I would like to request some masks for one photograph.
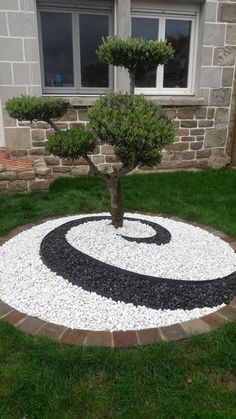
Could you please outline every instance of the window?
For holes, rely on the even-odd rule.
[[[77,94],[79,93],[90,94],[103,93],[112,89],[113,82],[112,78],[112,69],[108,66],[99,62],[96,51],[102,40],[102,37],[108,36],[112,31],[112,15],[111,11],[85,9],[77,10],[42,8],[39,11],[39,24],[41,35],[41,60],[43,87],[43,93]]]
[[[162,13],[158,14],[147,14],[135,13],[132,18],[132,37],[142,37],[149,40],[153,39],[162,40],[168,40],[172,45],[175,51],[175,55],[173,59],[169,61],[166,66],[159,66],[157,70],[136,75],[136,92],[148,94],[193,94],[194,84],[194,73],[196,53],[196,48],[195,44],[196,36],[196,15],[174,15]]]

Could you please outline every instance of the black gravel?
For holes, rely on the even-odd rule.
[[[74,248],[66,241],[65,236],[70,229],[86,222],[104,219],[108,219],[111,217],[87,217],[63,224],[49,233],[42,241],[40,251],[41,257],[45,265],[58,275],[63,277],[72,283],[90,292],[95,292],[100,295],[118,301],[144,306],[155,309],[182,309],[189,310],[194,308],[211,307],[227,303],[236,295],[236,272],[233,273],[223,278],[218,278],[214,280],[198,281],[189,281],[152,277],[132,272],[111,266],[95,259]],[[164,230],[160,230],[160,226],[155,225],[155,232],[161,231],[165,237]],[[145,223],[153,227],[154,223],[146,222]],[[126,218],[128,220],[136,221],[138,219]],[[169,238],[171,237],[168,231]]]

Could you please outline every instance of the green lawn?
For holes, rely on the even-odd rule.
[[[210,334],[194,337],[186,341],[177,343],[163,343],[136,349],[114,350],[101,348],[95,349],[83,349],[60,345],[43,338],[34,338],[23,334],[4,322],[0,322],[0,419],[75,419],[79,418],[94,419],[135,419],[236,418],[236,323],[230,324]],[[232,171],[185,173],[139,175],[126,177],[123,182],[125,205],[126,210],[137,210],[167,213],[208,224],[236,237],[236,172]],[[14,227],[55,215],[108,210],[109,199],[102,181],[92,178],[79,179],[62,179],[53,184],[50,192],[16,197],[0,197],[0,234],[4,234]]]

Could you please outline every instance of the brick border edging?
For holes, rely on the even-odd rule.
[[[133,347],[156,343],[162,341],[175,341],[185,339],[193,335],[205,333],[213,330],[233,320],[236,320],[236,296],[227,306],[211,314],[202,317],[198,319],[191,320],[163,327],[133,331],[117,331],[113,332],[103,331],[90,331],[66,328],[66,327],[50,323],[42,320],[36,317],[29,316],[16,310],[0,300],[0,320],[7,321],[20,330],[31,335],[44,335],[58,342],[77,346],[94,347],[99,346],[123,348],[128,347]],[[188,222],[180,218],[163,214],[146,213],[138,212],[147,215],[156,215],[187,223],[204,229],[225,241],[236,251],[236,239],[229,236],[213,228],[194,222]],[[56,217],[51,217],[39,222],[22,226],[13,230],[5,236],[0,238],[0,246],[7,241],[21,232],[50,220],[63,217],[60,216]]]

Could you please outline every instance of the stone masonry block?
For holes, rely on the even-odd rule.
[[[51,156],[46,156],[44,157],[45,163],[49,166],[56,166],[60,164],[60,159],[59,157]]]
[[[222,88],[218,89],[213,89],[211,94],[210,103],[211,105],[215,106],[219,106],[226,107],[230,105],[231,95],[231,89],[229,88]]]
[[[0,12],[0,36],[7,36],[8,32],[7,29],[7,25],[6,14],[4,12]]]
[[[214,65],[225,66],[233,66],[235,63],[236,47],[230,46],[225,46],[227,47],[220,48],[216,48],[214,54]]]
[[[231,87],[233,82],[234,68],[230,67],[228,68],[223,68],[222,79],[222,87]]]
[[[42,129],[33,129],[31,132],[32,136],[32,140],[35,141],[44,141],[45,139],[45,131]]]
[[[5,37],[7,38],[0,38],[1,61],[23,61],[23,48],[22,43],[20,39],[13,38],[9,38]]]
[[[202,159],[206,158],[205,159],[210,157],[212,153],[212,150],[204,149],[200,150],[197,150],[196,154],[196,158],[198,159]]]
[[[101,153],[107,155],[109,155],[114,154],[114,150],[112,146],[107,145],[103,145],[101,148]]]
[[[88,110],[79,110],[79,120],[82,121],[88,121]]]
[[[8,182],[6,181],[1,181],[0,179],[0,192],[2,192],[3,193],[7,191]]]
[[[227,24],[226,40],[226,44],[231,45],[236,45],[236,25],[229,24],[228,26]]]
[[[17,174],[15,172],[11,171],[5,171],[0,173],[0,181],[5,180],[12,181],[17,179]]]
[[[35,179],[37,180],[32,180],[29,187],[31,191],[47,190],[49,187],[49,180],[39,179],[41,180]]]
[[[225,29],[224,25],[218,24],[216,24],[206,23],[205,26],[204,38],[203,43],[204,45],[209,46],[207,45],[214,46],[223,46],[224,44],[225,33]]]
[[[213,119],[215,115],[215,109],[213,108],[208,108],[207,114],[207,118],[209,119]]]
[[[227,128],[211,128],[213,129],[208,129],[206,130],[205,145],[206,148],[211,147],[220,147],[225,145],[227,132]]]
[[[178,118],[181,119],[193,119],[194,117],[195,110],[191,108],[183,108],[178,110]]]
[[[20,85],[27,85],[31,83],[30,71],[30,67],[28,63],[13,63],[13,68],[14,78],[15,84]]]
[[[93,157],[92,155],[92,160],[95,165],[96,165],[100,164],[105,163],[105,156],[103,155],[97,155],[99,156],[94,155]]]
[[[17,149],[15,150],[11,150],[11,157],[15,158],[16,157],[24,157],[28,155],[28,151],[23,149],[21,150],[17,150]]]
[[[10,192],[14,192],[14,193],[27,191],[27,182],[24,180],[14,180],[16,181],[9,182],[8,187],[8,191]]]
[[[16,127],[16,120],[10,117],[9,115],[3,107],[3,122],[5,127]]]
[[[207,66],[212,64],[213,48],[214,47],[203,47],[202,50],[202,65]]]
[[[217,67],[202,67],[201,70],[201,82],[200,80],[201,87],[211,87],[215,88],[220,87],[221,77],[221,68]]]
[[[228,124],[229,118],[229,108],[219,108],[216,110],[215,121],[215,126],[218,128],[226,128]]]
[[[26,149],[31,147],[30,128],[6,128],[5,131],[5,135],[6,147],[10,148],[11,149]]]
[[[24,38],[34,37],[37,35],[36,28],[36,17],[37,16],[32,13],[16,12],[12,12],[8,14],[8,20],[9,26],[10,36],[19,37],[26,37]]]
[[[13,82],[11,72],[11,65],[10,63],[6,63],[0,62],[0,85],[11,85]]]
[[[207,108],[205,107],[200,107],[196,109],[196,114],[195,112],[196,119],[205,119],[207,114]]]
[[[27,91],[26,86],[17,86],[13,85],[15,86],[1,86],[1,94],[2,104],[4,105],[6,102],[6,100],[12,97],[24,95],[28,94],[27,93]],[[1,37],[0,40],[1,42]],[[0,49],[1,51],[1,47]]]
[[[219,22],[236,23],[236,3],[231,3],[233,4],[227,3],[221,3],[223,4],[219,4],[218,16],[218,20]]]
[[[217,2],[211,2],[207,1],[206,6],[206,10],[205,21],[208,22],[216,22],[217,16]]]
[[[18,0],[1,0],[1,2],[0,6],[1,10],[18,10],[19,7]]]
[[[65,115],[58,120],[62,121],[77,121],[77,113],[76,109],[69,109]]]
[[[181,123],[181,129],[182,127],[185,128],[193,128],[197,127],[197,121],[195,120],[182,120]]]
[[[21,180],[30,180],[35,179],[35,172],[33,171],[24,171],[26,172],[21,172],[18,174],[18,178]]]
[[[24,39],[24,46],[25,56],[25,60],[31,62],[37,62],[39,61],[39,57],[38,44],[37,39],[26,39],[28,38]]]
[[[34,12],[36,11],[36,7],[35,0],[24,0],[20,0],[20,10],[25,10],[25,4],[27,4],[27,10],[27,11]],[[27,3],[25,2],[27,1]]]

